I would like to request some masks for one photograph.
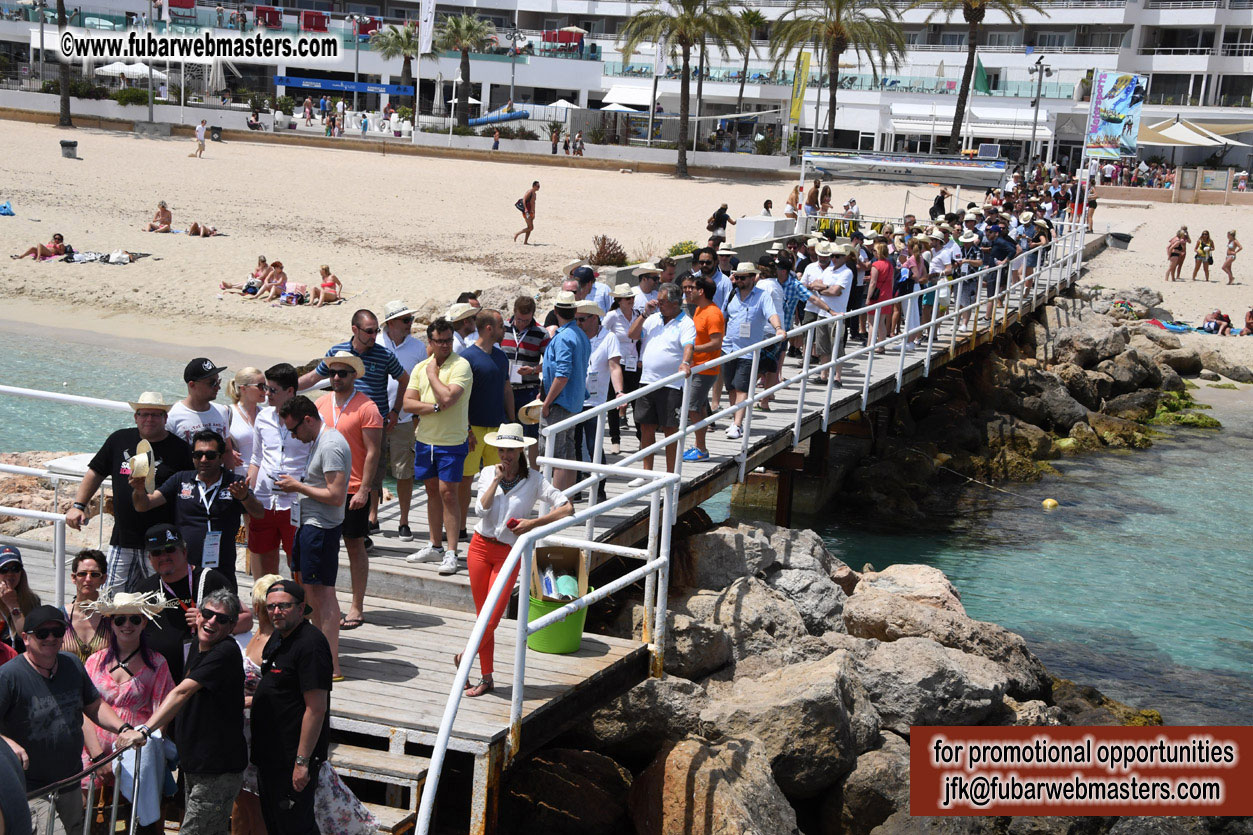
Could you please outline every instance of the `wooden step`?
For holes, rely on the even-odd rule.
[[[403,785],[418,789],[424,783],[430,763],[429,758],[391,753],[380,750],[347,745],[343,743],[332,743],[329,747],[329,761],[339,774],[395,785]]]
[[[368,803],[362,804],[373,814],[379,825],[378,832],[390,835],[404,835],[413,831],[416,825],[416,812],[395,807]]]

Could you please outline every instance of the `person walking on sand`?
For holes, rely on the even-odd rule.
[[[205,135],[207,120],[202,119],[199,125],[196,126],[195,131],[196,151],[188,155],[189,158],[194,157],[202,160],[205,147]]]
[[[1237,255],[1243,248],[1237,239],[1235,230],[1230,230],[1227,234],[1227,244],[1226,257],[1221,269],[1228,275],[1228,285],[1234,284],[1234,276],[1232,270],[1232,266]]]
[[[540,187],[539,181],[533,181],[532,186],[515,205],[523,214],[526,225],[524,229],[516,233],[513,238],[516,243],[518,235],[523,235],[523,245],[529,244],[529,236],[533,230],[536,210],[537,194]]]

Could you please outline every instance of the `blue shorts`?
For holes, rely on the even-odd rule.
[[[335,587],[339,564],[338,559],[342,526],[326,529],[310,525],[301,525],[296,532],[291,557],[293,569],[300,572],[300,580],[302,584]]]
[[[465,460],[469,453],[468,442],[450,446],[432,446],[417,440],[415,450],[414,479],[421,482],[437,478],[442,482],[459,483],[463,478],[463,469]]]

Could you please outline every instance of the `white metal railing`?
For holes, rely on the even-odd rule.
[[[0,516],[9,516],[34,519],[52,523],[54,527],[53,554],[52,564],[55,580],[56,605],[60,608],[65,604],[66,527],[65,518],[63,514],[0,505]],[[47,475],[44,471],[32,470],[26,474]],[[31,468],[6,468],[6,472],[15,469],[26,470]]]
[[[119,747],[107,755],[91,760],[89,765],[78,773],[52,784],[27,792],[27,801],[46,799],[54,805],[58,794],[67,789],[78,793],[80,782],[85,778],[89,778],[86,792],[84,826],[89,830],[94,829],[94,803],[96,787],[95,775],[106,766],[110,766],[129,749]],[[137,835],[138,800],[140,785],[139,751],[135,750],[132,768],[131,799],[128,824],[124,831],[129,835]],[[109,816],[110,820],[108,833],[116,833],[121,799],[121,781],[118,773],[113,782],[113,790]],[[44,829],[35,835],[52,835],[57,818],[57,814],[49,814]],[[152,741],[159,744],[159,738]]]
[[[554,467],[590,473],[563,492],[571,497],[586,489],[588,505],[566,518],[519,536],[479,613],[465,647],[437,735],[417,820],[418,835],[430,832],[430,822],[448,742],[474,658],[498,601],[512,590],[511,574],[517,569],[519,600],[507,761],[520,750],[521,711],[525,684],[527,636],[644,578],[645,584],[644,642],[650,647],[652,675],[659,676],[663,668],[671,528],[677,513],[687,437],[744,409],[742,446],[736,456],[742,482],[750,455],[754,405],[788,388],[798,388],[793,444],[800,443],[809,387],[817,375],[826,374],[822,427],[828,428],[836,375],[852,362],[865,359],[861,406],[868,407],[874,360],[895,362],[896,391],[902,387],[910,342],[926,340],[924,375],[929,375],[936,342],[947,338],[950,350],[955,350],[962,319],[971,318],[973,336],[1007,327],[1011,310],[1033,309],[1050,289],[1071,283],[1081,269],[1085,225],[1081,222],[1055,221],[1055,236],[1042,256],[1047,258],[1031,276],[1012,277],[1022,269],[1024,254],[1006,263],[927,286],[911,293],[797,327],[697,366],[692,372],[714,368],[751,355],[750,388],[744,401],[689,424],[690,388],[687,375],[676,373],[543,428],[546,452],[537,460],[550,478]],[[615,581],[528,624],[530,596],[527,592],[533,551],[540,540],[643,559],[645,563]],[[675,382],[683,385],[678,430],[610,465],[602,463],[604,436],[608,413]],[[644,550],[593,542],[595,518],[604,512],[646,498],[650,503],[648,545]],[[762,349],[797,336],[806,340],[801,373],[759,390],[758,365]],[[840,345],[850,320],[867,315],[872,323],[865,346],[822,363],[811,362],[814,335],[819,327],[835,327],[835,344]],[[591,462],[563,460],[554,456],[556,435],[589,420],[597,421]],[[880,339],[879,323],[896,305],[920,303],[929,294],[930,320]],[[673,475],[629,466],[676,444]],[[646,483],[604,501],[597,501],[599,485],[610,478],[643,477]],[[581,522],[587,527],[582,538],[555,535]],[[961,305],[973,283],[973,301]],[[942,295],[950,301],[941,314]],[[982,318],[978,309],[988,307]]]

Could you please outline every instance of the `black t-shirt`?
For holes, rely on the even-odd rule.
[[[242,772],[248,765],[247,745],[243,736],[244,680],[242,653],[233,636],[221,640],[202,653],[198,641],[193,642],[188,658],[185,678],[194,680],[202,686],[190,697],[177,718],[175,737],[180,759],[180,769],[193,774],[224,774]]]
[[[73,775],[81,769],[81,750],[83,746],[83,707],[97,701],[100,697],[78,657],[68,653],[59,653],[53,677],[45,678],[23,657],[13,659],[0,668],[0,734],[14,740],[26,750],[29,760],[26,778],[28,787],[35,790]]]
[[[32,835],[32,825],[29,807],[25,799],[26,785],[23,770],[19,759],[7,744],[0,744],[0,820],[4,826],[4,832],[10,835]]]
[[[550,310],[544,320],[543,324],[545,328],[555,327],[559,327],[561,323],[558,319],[555,310]]]
[[[189,563],[199,566],[204,565],[203,556],[206,539],[210,532],[220,533],[218,561],[209,568],[221,567],[233,574],[235,566],[235,540],[245,511],[241,502],[233,498],[227,489],[230,484],[241,479],[236,473],[222,470],[222,478],[216,485],[208,486],[198,480],[194,469],[175,473],[156,488],[165,497],[166,503],[174,508],[173,522],[179,529],[187,545]]]
[[[137,583],[137,591],[141,593],[160,591],[167,597],[173,597],[179,601],[179,605],[162,610],[146,628],[149,646],[166,659],[173,680],[178,684],[184,676],[184,649],[194,637],[186,621],[185,612],[198,606],[199,602],[217,589],[226,589],[237,594],[237,586],[233,573],[229,575],[215,570],[203,570],[189,566],[189,575],[182,580],[167,584],[156,574],[146,578]]]
[[[141,438],[137,428],[126,428],[112,433],[88,465],[93,472],[112,480],[114,526],[110,543],[118,548],[142,549],[144,545],[143,537],[146,530],[153,525],[172,522],[174,509],[168,505],[142,513],[135,511],[131,497],[129,462]],[[193,465],[188,444],[174,434],[167,434],[166,438],[151,445],[156,465],[156,483],[161,484],[178,471],[192,469]]]
[[[329,645],[321,632],[308,621],[303,621],[287,637],[275,632],[264,649],[261,678],[253,698],[251,716],[251,761],[260,768],[290,770],[293,766],[299,743],[301,725],[305,708],[304,693],[311,690],[328,690],[328,710],[313,753],[313,760],[325,761],[329,738],[329,694],[332,684],[332,661]]]

